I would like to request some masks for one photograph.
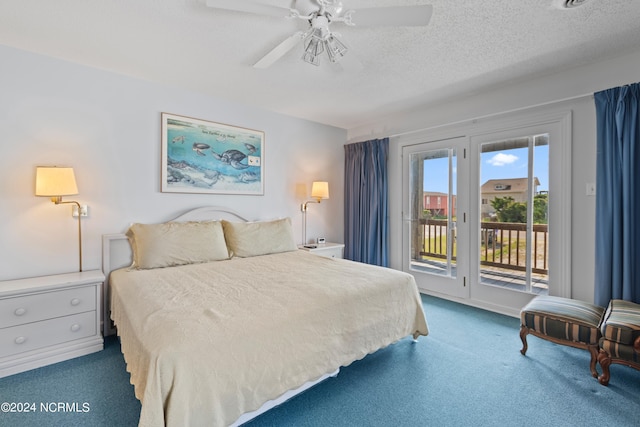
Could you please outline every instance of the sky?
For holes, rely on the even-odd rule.
[[[527,148],[517,148],[505,150],[487,152],[481,154],[480,180],[479,185],[484,184],[488,179],[527,178],[528,159]],[[424,183],[424,190],[448,193],[448,160],[445,156],[440,158],[425,160]],[[534,147],[534,176],[541,181],[537,191],[548,191],[549,176],[548,169],[548,145]],[[454,173],[456,170],[456,166],[454,161]],[[458,192],[454,189],[454,195]],[[456,182],[454,177],[454,187]]]

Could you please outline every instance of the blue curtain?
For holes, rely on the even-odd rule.
[[[639,105],[640,83],[606,90],[594,94],[597,119],[597,157],[595,291],[594,302],[605,307],[611,299],[622,299],[640,303],[640,252],[637,247],[640,243],[640,199],[638,193],[640,189],[640,143],[639,139],[640,133]]]
[[[385,138],[345,145],[345,258],[356,261],[388,267],[388,175],[387,164],[389,145],[389,139]]]

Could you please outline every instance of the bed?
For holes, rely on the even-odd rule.
[[[198,208],[164,224],[133,224],[126,234],[103,235],[103,268],[108,278],[105,290],[109,306],[105,307],[115,325],[136,396],[142,404],[139,426],[224,426],[241,424],[313,385],[338,373],[339,369],[407,336],[417,338],[429,333],[415,281],[411,275],[390,269],[319,256],[296,249],[289,218],[267,221],[248,222],[235,212],[220,208]],[[105,317],[105,328],[112,324]]]

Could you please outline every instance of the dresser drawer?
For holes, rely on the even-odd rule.
[[[38,349],[53,345],[89,337],[96,335],[97,319],[96,320],[97,312],[93,311],[59,318],[22,325],[3,329],[0,329],[0,358],[20,353]]]
[[[68,289],[51,292],[40,293],[17,297],[2,299],[0,301],[0,329],[72,314],[96,310],[96,286],[81,287]]]

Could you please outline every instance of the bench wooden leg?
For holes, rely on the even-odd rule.
[[[588,345],[587,347],[591,355],[590,366],[591,373],[594,378],[598,378],[600,376],[599,375],[596,369],[596,365],[598,360],[598,352],[599,348],[597,345],[593,346],[594,345]]]
[[[526,354],[528,348],[527,339],[527,335],[532,334],[541,338],[558,344],[565,345],[588,350],[591,356],[590,363],[590,372],[594,378],[600,378],[596,368],[598,362],[602,363],[598,352],[599,348],[598,345],[591,345],[563,340],[544,335],[532,330],[525,326],[521,326],[520,331],[520,336],[523,346],[520,351],[522,355]],[[611,363],[610,358],[607,367],[607,373],[608,371],[608,367]]]
[[[608,385],[610,378],[610,372],[609,368],[611,364],[611,358],[609,354],[604,350],[600,349],[598,356],[598,362],[599,362],[603,372],[598,378],[599,383],[606,386]]]
[[[528,348],[526,337],[527,336],[529,332],[529,328],[525,326],[521,326],[520,333],[520,337],[523,344],[523,348],[520,351],[522,355],[525,355]]]

